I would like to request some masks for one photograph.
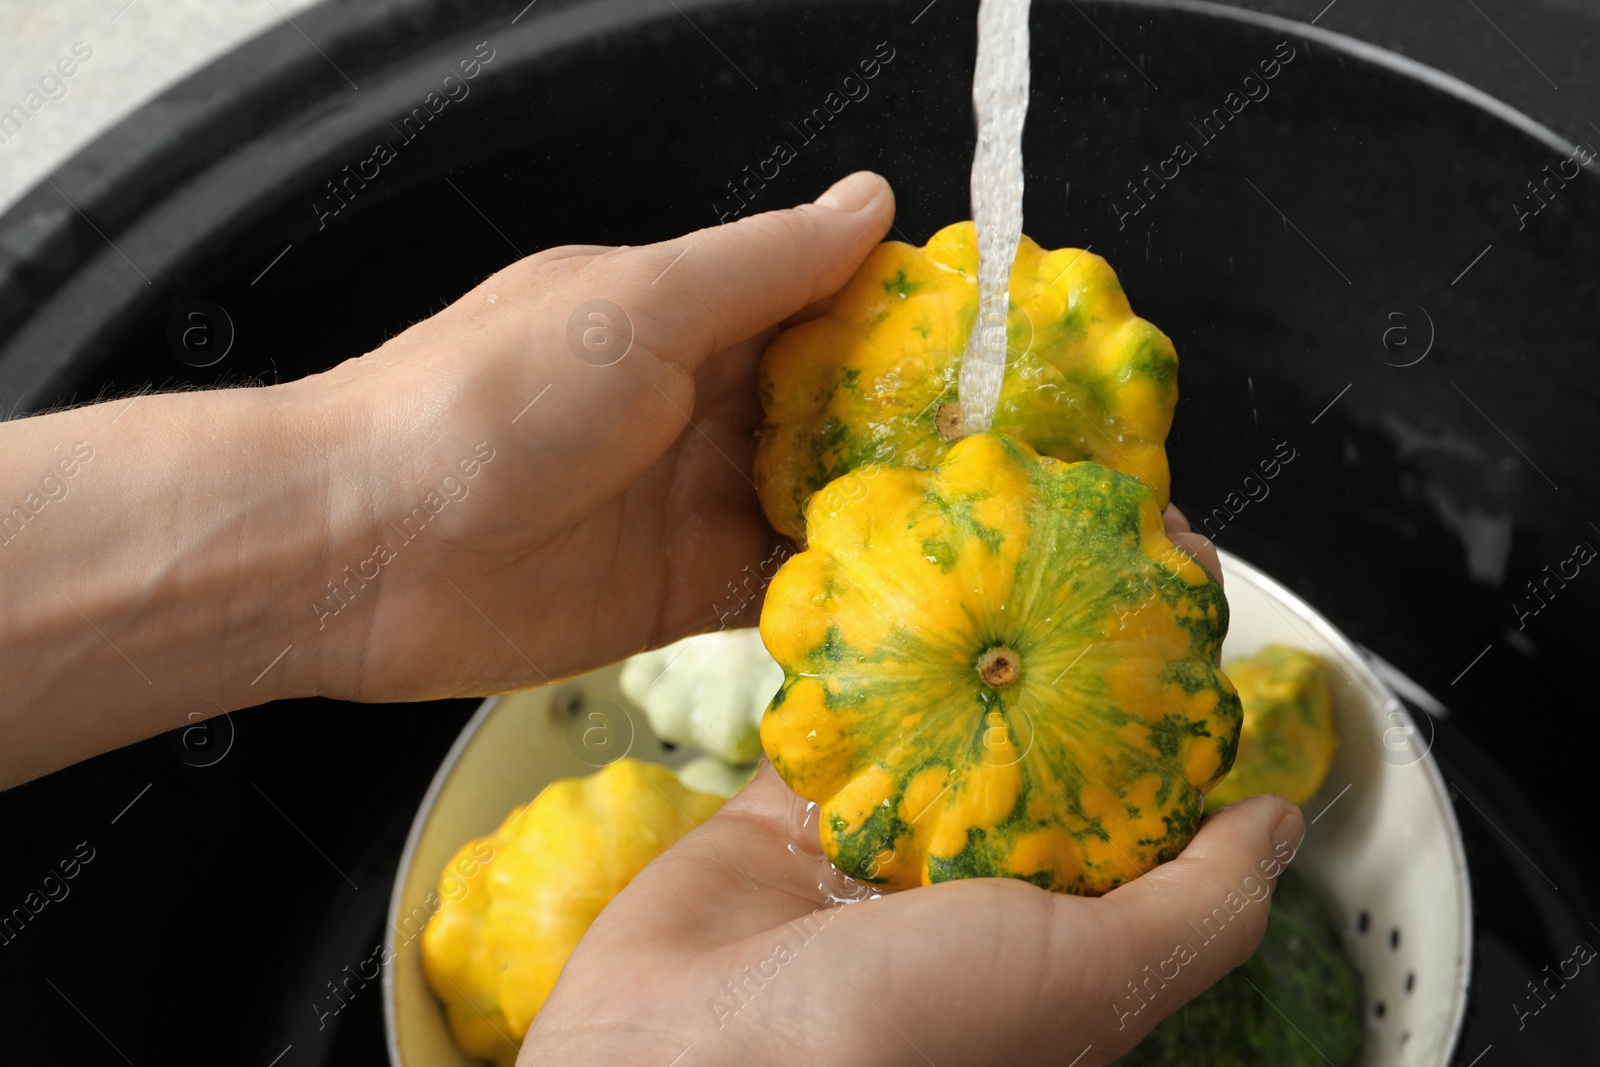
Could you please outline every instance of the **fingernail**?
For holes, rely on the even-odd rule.
[[[816,205],[848,213],[853,213],[863,210],[873,200],[881,185],[882,179],[871,171],[859,171],[841,179],[815,200]]]
[[[1279,820],[1270,835],[1275,854],[1281,860],[1286,863],[1281,854],[1286,851],[1296,851],[1304,836],[1306,828],[1302,814],[1296,809],[1292,809]]]

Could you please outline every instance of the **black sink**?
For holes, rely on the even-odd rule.
[[[1137,310],[1173,336],[1183,365],[1172,444],[1174,500],[1221,544],[1271,572],[1449,709],[1432,726],[1471,849],[1480,965],[1458,1062],[1600,1062],[1600,980],[1577,981],[1521,1031],[1508,1004],[1579,939],[1597,940],[1586,722],[1600,566],[1538,588],[1584,541],[1600,549],[1600,182],[1555,135],[1449,79],[1319,30],[1209,9],[1035,0],[1025,230],[1042,244],[1090,246],[1115,266]],[[0,405],[19,414],[136,390],[293,379],[375,346],[520,254],[567,242],[636,244],[814,196],[842,172],[869,166],[892,179],[900,204],[895,236],[918,243],[967,212],[974,7],[970,2],[669,3],[541,0],[535,5],[373,1],[320,8],[297,20],[322,51],[285,26],[185,82],[90,147],[0,219]],[[377,987],[318,1025],[325,983],[371,953],[411,812],[472,702],[367,709],[306,701],[233,714],[201,757],[159,738],[0,794],[8,845],[0,866],[0,908],[10,908],[82,840],[96,851],[72,889],[0,949],[0,993],[16,1062],[313,1064],[384,1063]],[[232,344],[213,365],[170,343],[169,324],[198,300]],[[1284,447],[1295,455],[1263,494],[1243,479]],[[774,176],[743,185],[781,142],[795,154]],[[847,97],[844,78],[876,58],[879,73]]]

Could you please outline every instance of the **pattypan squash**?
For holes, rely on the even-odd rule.
[[[554,985],[567,958],[598,914],[644,866],[720,808],[725,798],[686,789],[670,768],[623,758],[592,775],[553,782],[529,804],[515,809],[493,835],[467,843],[445,871],[439,896],[446,902],[423,930],[421,952],[427,982],[444,1005],[450,1030],[464,1053],[512,1067],[520,1041]],[[464,894],[453,872],[474,869],[456,861],[468,856],[483,857],[485,843],[493,852],[466,881]]]
[[[775,529],[803,542],[803,508],[809,496],[841,474],[873,462],[928,468],[940,463],[962,431],[957,385],[961,357],[978,311],[976,234],[971,221],[940,229],[923,248],[892,240],[875,249],[821,317],[794,326],[776,337],[759,363],[759,396],[765,413],[752,472],[764,510]],[[1090,459],[1141,479],[1152,490],[1158,510],[1168,503],[1169,473],[1165,445],[1177,398],[1177,359],[1172,343],[1158,328],[1133,313],[1112,268],[1098,254],[1071,248],[1048,251],[1023,235],[1011,271],[1006,373],[991,430],[1024,440],[1039,452],[1070,461]]]
[[[1263,940],[1250,959],[1164,1019],[1136,1048],[1114,1064],[1120,1067],[1316,1067],[1352,1067],[1361,1060],[1366,1032],[1361,976],[1343,949],[1338,926],[1311,888],[1292,868],[1279,875]],[[1145,1010],[1132,993],[1119,998],[1118,1012]]]
[[[644,710],[654,733],[667,742],[694,746],[730,765],[752,764],[761,754],[759,729],[762,712],[782,680],[782,672],[762,645],[759,633],[754,627],[701,634],[627,659],[618,680],[623,693]]]
[[[784,563],[769,587],[759,629],[785,677],[762,722],[762,742],[774,766],[797,794],[820,805],[824,851],[846,875],[884,888],[900,888],[964,877],[1008,876],[1067,893],[1100,894],[1179,853],[1199,825],[1206,793],[1232,765],[1242,713],[1233,687],[1215,663],[1229,620],[1223,590],[1203,566],[1167,540],[1155,494],[1137,479],[1094,462],[1064,463],[1009,437],[979,433],[955,443],[937,468],[861,466],[813,496],[807,510],[808,549]]]
[[[1207,798],[1207,808],[1214,810],[1246,796],[1269,792],[1278,794],[1297,804],[1306,804],[1320,788],[1330,768],[1338,743],[1331,692],[1324,664],[1312,653],[1272,644],[1250,656],[1231,661],[1224,668],[1237,688],[1243,706],[1243,723],[1238,752],[1232,770]]]
[[[701,755],[679,767],[677,773],[680,780],[687,788],[703,793],[731,797],[745,787],[754,778],[755,768],[731,766],[714,756]]]

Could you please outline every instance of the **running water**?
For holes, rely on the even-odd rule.
[[[977,144],[971,175],[971,197],[979,250],[979,312],[965,350],[958,378],[962,434],[984,432],[991,426],[1005,371],[1010,272],[1021,234],[1023,181],[1021,146],[1023,122],[1029,96],[1029,0],[981,0],[978,18],[978,44],[973,93],[977,122]]]

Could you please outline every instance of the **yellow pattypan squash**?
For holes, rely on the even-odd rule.
[[[1205,792],[1228,772],[1237,744],[1241,710],[1233,686],[1214,663],[1229,622],[1223,590],[1202,565],[1167,540],[1154,493],[1138,480],[1094,462],[1064,463],[1005,436],[978,434],[955,443],[935,469],[883,466],[858,467],[811,498],[806,515],[809,548],[786,562],[769,586],[760,633],[786,677],[763,719],[761,737],[769,758],[794,791],[821,806],[820,832],[825,852],[848,876],[889,889],[966,877],[1008,876],[1062,892],[1100,894],[1181,852],[1200,822]]]
[[[1246,796],[1272,792],[1300,805],[1309,801],[1323,784],[1338,746],[1331,692],[1324,664],[1311,653],[1273,644],[1252,655],[1229,662],[1225,668],[1238,690],[1243,708],[1243,724],[1238,753],[1231,771],[1207,798],[1207,808],[1214,810]]]
[[[803,509],[808,498],[832,479],[871,462],[925,468],[939,465],[962,430],[956,387],[961,357],[978,311],[976,238],[972,222],[942,228],[922,249],[892,240],[874,250],[822,317],[789,328],[774,339],[759,365],[759,393],[765,416],[756,451],[754,478],[766,516],[778,531],[803,541]],[[1011,311],[1007,328],[1008,366],[991,430],[1024,440],[1040,453],[1071,461],[1090,459],[1140,479],[1152,490],[1158,510],[1168,503],[1169,474],[1165,445],[1177,398],[1177,360],[1172,343],[1159,329],[1133,313],[1112,268],[1097,254],[1070,248],[1048,251],[1023,235],[1010,274]]]
[[[690,790],[666,767],[624,758],[591,775],[553,782],[534,801],[513,811],[495,833],[466,844],[445,871],[440,894],[447,902],[423,930],[421,953],[427,982],[445,1007],[450,1030],[464,1052],[509,1067],[515,1062],[518,1044],[553,987],[565,961],[599,913],[641,869],[722,805],[724,798]],[[455,872],[476,869],[462,894]],[[492,851],[490,860],[468,864],[460,860],[484,855],[486,844]]]

